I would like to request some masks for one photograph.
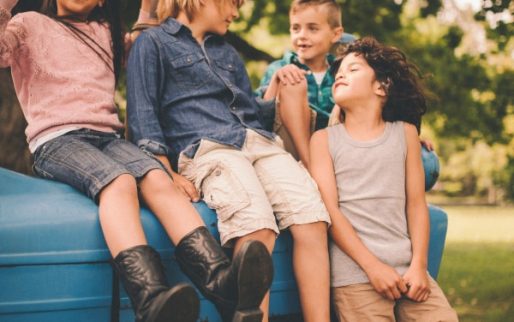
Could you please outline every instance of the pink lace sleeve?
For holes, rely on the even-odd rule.
[[[0,7],[0,67],[7,67],[11,65],[15,56],[17,50],[23,42],[25,38],[26,34],[24,27],[20,24],[12,21],[10,12],[2,7]]]

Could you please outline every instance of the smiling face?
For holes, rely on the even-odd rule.
[[[324,61],[332,45],[338,41],[342,31],[341,27],[332,28],[328,21],[328,9],[324,6],[307,6],[298,9],[290,13],[290,32],[293,49],[298,55],[301,62],[309,66],[311,64],[317,64],[321,61]]]
[[[385,98],[385,93],[380,83],[376,78],[375,71],[371,68],[367,62],[362,56],[355,53],[350,53],[343,59],[335,76],[335,82],[332,90],[335,103],[345,109],[357,104],[361,104],[367,102],[371,99],[379,98],[381,99]]]
[[[103,5],[104,2],[109,0],[56,0],[57,10],[57,16],[75,16],[84,19],[86,19],[96,6]]]

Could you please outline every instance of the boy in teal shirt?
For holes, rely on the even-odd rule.
[[[273,129],[283,140],[286,150],[302,162],[307,168],[309,165],[308,146],[311,134],[314,130],[326,127],[334,104],[332,97],[331,90],[334,80],[328,71],[334,57],[329,53],[332,46],[341,40],[341,36],[343,32],[340,7],[334,0],[293,0],[290,11],[290,31],[292,46],[294,51],[286,53],[283,58],[270,64],[256,93],[266,99],[276,97],[277,105],[274,120],[270,120],[265,125],[269,130]],[[343,41],[353,39],[351,35],[345,34]]]

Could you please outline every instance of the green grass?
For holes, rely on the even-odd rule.
[[[514,321],[514,208],[503,207],[444,206],[443,209],[448,213],[449,225],[446,245],[438,280],[453,307],[457,310],[461,322],[499,322]]]
[[[486,242],[509,242],[514,243],[514,207],[494,207],[482,206],[478,207],[466,206],[445,206],[441,207],[448,213],[448,229],[447,242],[473,242],[477,243]]]
[[[438,280],[452,306],[456,309],[462,322],[478,322],[493,321],[497,322],[514,321],[514,243],[482,243],[457,242],[447,244],[445,250]]]

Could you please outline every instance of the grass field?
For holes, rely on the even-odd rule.
[[[448,213],[449,225],[446,245],[438,281],[445,292],[450,302],[457,311],[461,322],[514,322],[514,208],[454,206],[444,206],[443,209]]]

